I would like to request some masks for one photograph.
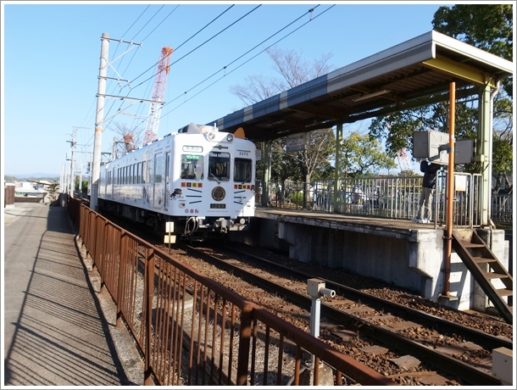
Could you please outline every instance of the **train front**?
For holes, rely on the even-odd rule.
[[[218,131],[216,127],[193,125],[189,125],[174,137],[173,146],[174,155],[173,172],[170,189],[170,212],[184,220],[183,235],[187,236],[199,231],[215,231],[223,233],[243,230],[248,226],[250,217],[254,216],[255,206],[255,175],[256,153],[255,145],[250,141],[236,137],[232,134]]]

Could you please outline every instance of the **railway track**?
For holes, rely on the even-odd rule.
[[[378,310],[382,310],[402,318],[408,321],[415,322],[421,325],[449,336],[455,336],[459,335],[463,338],[479,345],[488,350],[490,350],[500,347],[513,348],[513,341],[489,334],[442,318],[392,301],[375,296],[326,278],[317,277],[326,282],[327,287],[333,289],[342,296],[356,302],[360,302]],[[277,263],[260,256],[250,254],[238,249],[225,246],[224,250],[234,253],[256,263],[265,265],[269,268],[282,273],[287,273],[291,276],[304,280],[315,276]]]
[[[489,350],[502,346],[512,349],[512,342],[474,329],[468,328],[458,324],[378,298],[327,279],[327,287],[335,289],[340,298],[322,304],[322,315],[328,321],[332,321],[333,325],[328,324],[322,332],[322,338],[327,337],[339,341],[340,335],[352,332],[360,337],[364,337],[397,353],[412,356],[451,378],[457,378],[459,383],[474,385],[497,385],[501,382],[489,373]],[[275,269],[276,278],[259,275],[265,271],[226,255],[213,256],[193,246],[186,246],[188,253],[202,258],[215,266],[241,278],[252,284],[277,295],[306,311],[310,310],[311,302],[305,292],[307,279],[314,276],[282,267],[266,259],[253,258],[254,262],[261,262],[268,270]],[[460,359],[452,356],[444,350],[455,352],[461,351]],[[278,274],[287,274],[295,279],[278,278]],[[248,252],[245,257],[251,257]]]

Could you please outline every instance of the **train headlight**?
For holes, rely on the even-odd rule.
[[[226,137],[227,142],[232,142],[234,138],[233,134],[228,134]]]

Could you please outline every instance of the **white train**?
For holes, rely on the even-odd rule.
[[[101,167],[98,199],[100,207],[139,222],[144,222],[157,231],[173,230],[173,235],[190,236],[196,232],[205,231],[227,232],[245,229],[255,210],[255,181],[256,149],[254,144],[250,141],[232,134],[218,131],[216,127],[191,124],[170,135],[146,145],[106,164]]]

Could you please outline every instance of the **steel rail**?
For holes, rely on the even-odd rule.
[[[343,312],[322,302],[322,314],[340,324],[344,323],[355,331],[395,350],[410,354],[454,377],[459,378],[465,383],[473,385],[500,385],[501,383],[498,379],[486,373],[458,360],[435,351],[424,345],[404,337],[388,329],[373,324],[357,316]],[[280,293],[283,298],[305,309],[310,311],[311,300],[306,296],[293,291],[242,269],[212,255],[205,253],[194,247],[186,245],[187,249],[211,263],[229,271],[253,284],[257,285],[269,291],[273,290]]]
[[[338,291],[345,297],[365,303],[373,307],[384,310],[408,320],[419,323],[447,335],[458,335],[479,345],[486,349],[491,350],[500,347],[505,347],[513,351],[513,342],[509,340],[486,333],[479,330],[464,326],[431,314],[426,313],[420,310],[407,307],[395,302],[380,298],[326,278],[318,277],[326,283],[327,287]],[[224,249],[233,252],[251,259],[253,261],[261,262],[283,271],[289,271],[289,276],[295,276],[305,280],[314,276],[273,262],[258,256],[242,252],[234,248],[229,248]]]

